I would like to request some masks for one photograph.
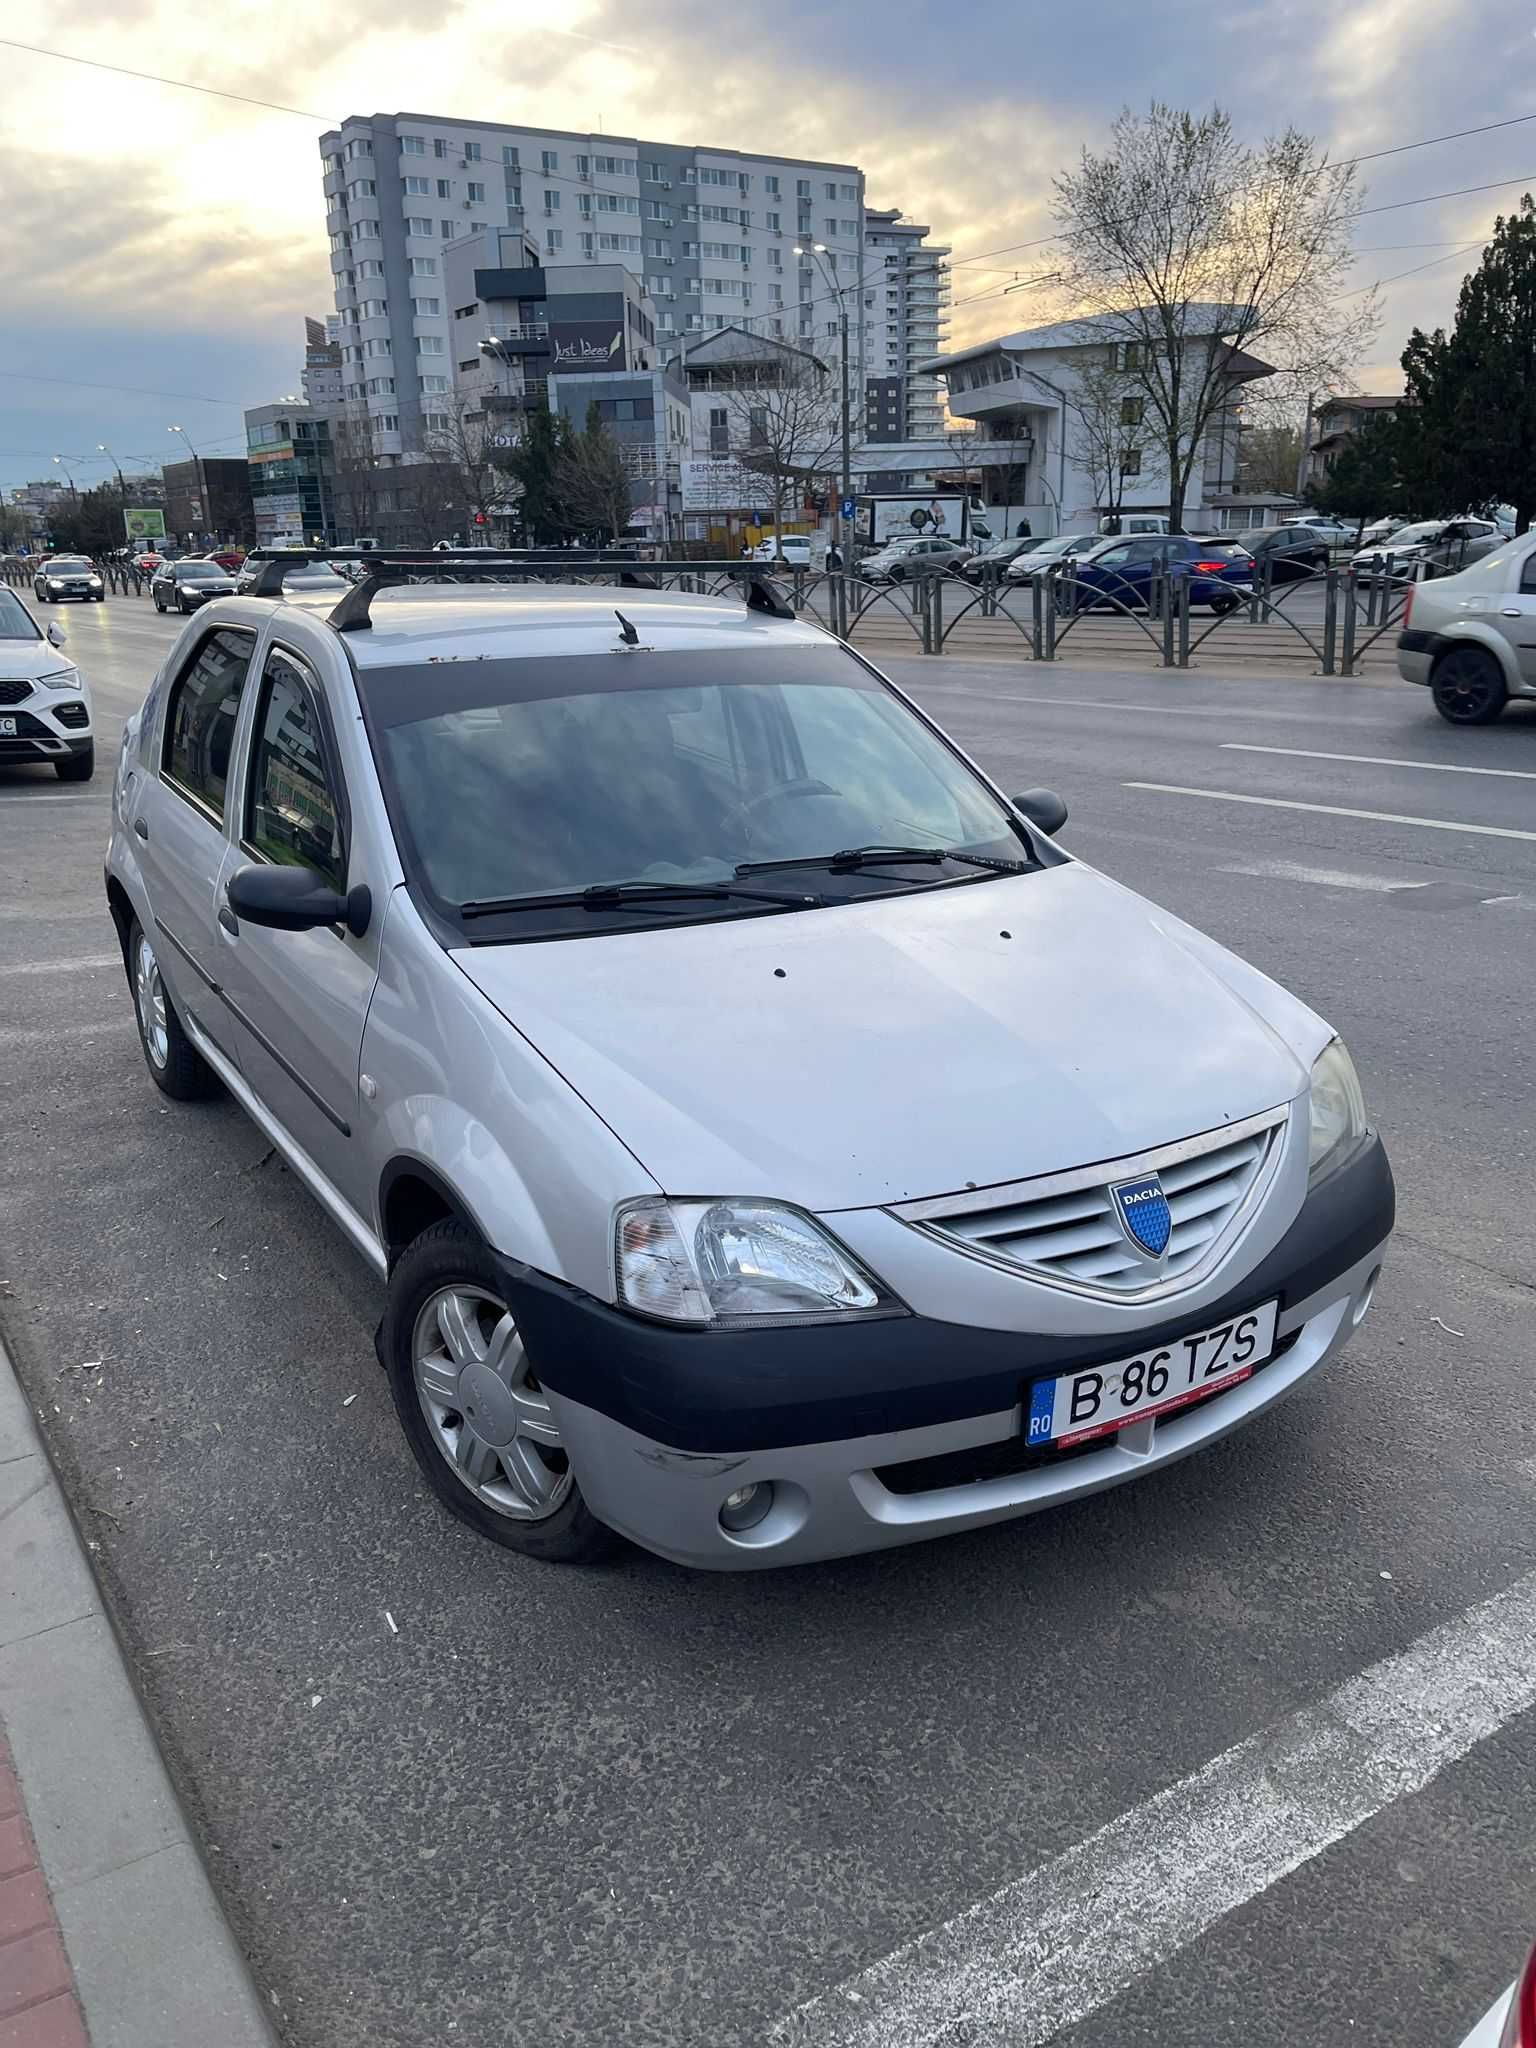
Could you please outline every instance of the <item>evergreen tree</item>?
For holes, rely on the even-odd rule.
[[[519,516],[526,540],[535,544],[556,544],[566,539],[572,528],[564,495],[561,473],[571,440],[569,424],[564,418],[551,412],[545,402],[528,411],[524,433],[502,465],[520,488]]]
[[[1404,492],[1398,469],[1395,421],[1389,416],[1368,416],[1357,431],[1345,438],[1327,474],[1311,492],[1311,501],[1317,509],[1340,519],[1356,521],[1362,529],[1366,520],[1404,510]]]

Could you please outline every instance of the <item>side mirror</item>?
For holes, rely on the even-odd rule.
[[[301,931],[341,923],[357,938],[366,932],[371,916],[371,893],[366,885],[358,885],[344,895],[327,887],[312,871],[304,867],[252,862],[233,872],[226,886],[226,897],[236,916],[254,924],[280,930]]]
[[[1029,822],[1046,834],[1054,837],[1066,823],[1069,809],[1060,794],[1045,788],[1034,788],[1012,798],[1014,808]]]
[[[62,647],[65,643],[66,636],[58,625],[50,623],[46,630],[46,636],[49,643],[56,648]]]

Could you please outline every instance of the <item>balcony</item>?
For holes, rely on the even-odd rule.
[[[495,326],[480,343],[481,350],[502,357],[543,353],[549,344],[547,323],[535,322]]]

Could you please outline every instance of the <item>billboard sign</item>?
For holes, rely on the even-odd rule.
[[[157,507],[127,507],[123,513],[126,537],[130,541],[164,540],[166,533],[164,510]]]
[[[551,321],[548,330],[548,339],[555,371],[627,369],[624,327],[605,321]]]
[[[746,468],[731,458],[685,459],[680,464],[683,511],[712,511],[723,512],[766,511],[773,499],[771,480]]]

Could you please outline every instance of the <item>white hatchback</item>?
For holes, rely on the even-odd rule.
[[[60,654],[66,639],[58,625],[39,626],[24,603],[9,589],[0,587],[0,764],[51,764],[61,781],[88,781],[95,766],[91,694],[86,681],[72,661]]]

